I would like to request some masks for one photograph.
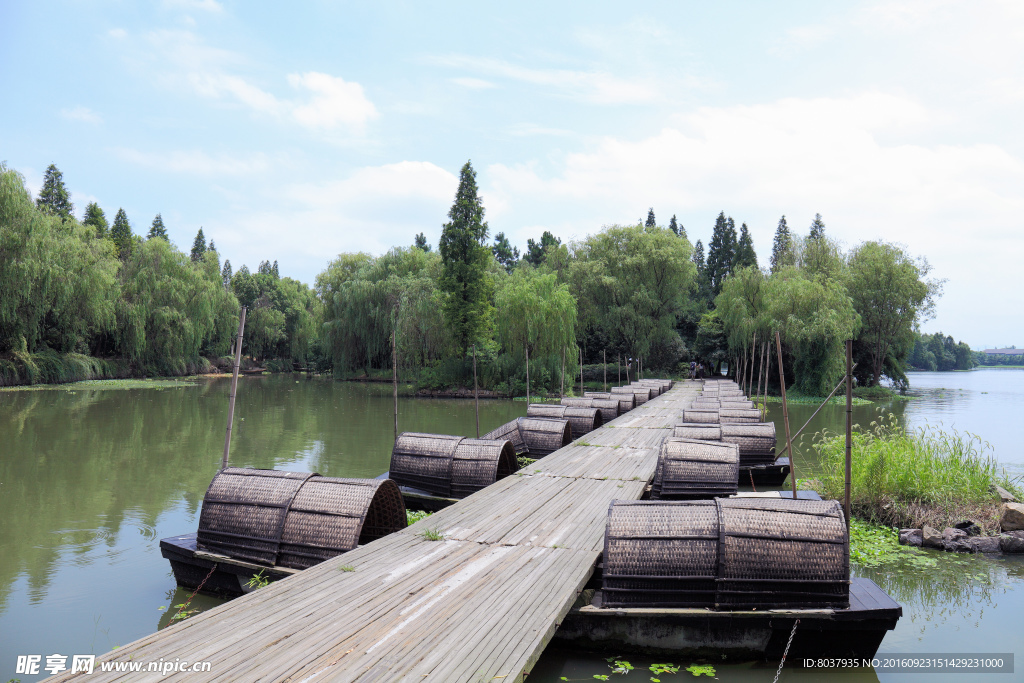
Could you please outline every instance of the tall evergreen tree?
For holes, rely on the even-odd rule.
[[[274,260],[271,268],[271,272],[275,279],[280,279],[278,260]]]
[[[212,252],[217,252],[217,250],[214,241],[211,239],[206,250]]]
[[[95,230],[97,239],[101,239],[107,236],[109,231],[109,225],[107,220],[103,211],[96,202],[91,202],[87,205],[83,219],[83,224],[91,227]]]
[[[655,227],[657,225],[653,208],[649,208],[649,210],[645,224],[645,227]]]
[[[792,253],[792,238],[787,224],[785,214],[780,219],[775,233],[770,261],[770,266],[773,273],[778,271],[782,266],[790,264]]]
[[[698,240],[694,246],[693,253],[691,259],[696,268],[696,297],[701,300],[708,301],[711,299],[711,288],[705,256],[704,247],[701,240]]]
[[[158,213],[153,220],[148,234],[146,239],[160,238],[169,241],[169,238],[164,224],[162,220],[162,216]]]
[[[824,236],[825,229],[825,225],[822,220],[822,217],[820,213],[816,213],[815,217],[811,225],[808,238],[811,239],[817,239]]]
[[[713,294],[717,295],[721,290],[722,281],[732,272],[734,263],[737,238],[733,219],[725,217],[722,211],[716,220],[711,240],[709,244],[706,267]]]
[[[745,222],[741,227],[740,235],[736,247],[734,265],[734,269],[749,267],[758,267],[757,259],[749,230]]]
[[[439,247],[442,259],[442,273],[439,284],[445,294],[444,313],[458,348],[465,355],[469,347],[479,336],[487,321],[489,312],[489,291],[486,270],[490,254],[485,245],[489,228],[484,220],[484,208],[477,189],[476,174],[470,160],[460,170],[460,181],[455,200],[448,214],[450,221],[443,226]]]
[[[544,231],[539,242],[529,238],[527,244],[527,250],[523,257],[525,261],[535,266],[541,265],[546,259],[548,247],[556,247],[561,245],[561,240],[553,235],[550,231]]]
[[[61,172],[54,164],[50,164],[45,173],[43,186],[36,201],[37,207],[46,212],[67,220],[72,219],[73,205],[69,199],[69,195],[63,181]]]
[[[675,217],[674,213],[669,222],[669,228],[674,234],[679,235],[679,227],[676,216]]]
[[[120,258],[125,259],[130,256],[133,236],[130,223],[123,208],[119,208],[113,223],[110,234],[117,248],[118,254]]]
[[[205,237],[201,226],[196,236],[191,251],[191,260],[194,262],[201,262],[203,255],[207,250]]]
[[[230,260],[225,259],[221,273],[221,278],[225,289],[229,289],[233,274]]]
[[[520,255],[518,248],[512,247],[509,241],[502,231],[495,235],[494,244],[491,248],[493,254],[496,260],[505,268],[507,272],[511,273],[519,261]]]
[[[427,240],[424,233],[420,231],[415,237],[414,246],[419,249],[425,252],[431,252],[431,245],[427,243]]]

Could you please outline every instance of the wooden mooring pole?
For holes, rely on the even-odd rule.
[[[607,392],[607,369],[606,354],[606,350],[602,350],[603,368],[603,391]]]
[[[247,307],[242,306],[240,315],[240,319],[236,342],[235,343],[235,356],[229,401],[229,411],[221,470],[227,469],[229,461],[229,451],[232,432],[233,416],[236,399],[237,383],[239,372],[242,343]]]
[[[474,396],[476,425],[476,439],[480,437],[479,414],[478,387],[477,374],[476,351],[476,346],[474,342],[473,349],[473,362],[474,384]]]
[[[852,452],[852,340],[846,340],[846,420],[845,447],[845,476],[844,509],[848,530],[850,525],[851,505]]]
[[[781,349],[781,344],[780,335],[777,330],[775,334],[776,340],[776,346],[779,370],[781,398],[782,399],[784,422],[787,441],[787,450],[789,454],[790,464],[790,475],[792,486],[792,497],[794,501],[797,497],[797,487],[795,465],[795,455],[792,448],[792,442],[788,412],[783,364]]]
[[[396,330],[393,330],[392,337],[393,384],[394,418],[394,434],[396,441],[398,434],[398,394],[397,371],[397,357]]]

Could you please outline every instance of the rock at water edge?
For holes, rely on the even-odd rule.
[[[943,538],[941,533],[936,529],[928,525],[924,525],[922,529],[922,545],[925,547],[943,549]]]
[[[1003,532],[1020,530],[1024,530],[1024,504],[1012,502],[1006,502],[1001,507],[1001,514],[1000,525]]]
[[[1001,534],[1000,538],[1000,548],[1003,553],[1024,553],[1024,531],[1012,531],[1010,532]]]
[[[923,539],[922,532],[920,529],[901,529],[899,532],[899,543],[902,545],[906,545],[916,547],[921,547]]]
[[[1000,552],[1000,538],[997,536],[977,536],[969,538],[969,542],[972,547],[974,552],[979,553],[986,553],[991,554]]]

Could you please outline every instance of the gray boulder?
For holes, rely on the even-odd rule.
[[[949,542],[967,538],[968,534],[964,531],[960,529],[947,527],[942,533],[942,538],[944,542]]]
[[[1010,532],[1001,534],[999,538],[1000,542],[1000,548],[1003,553],[1014,554],[1024,553],[1024,531],[1012,531]]]
[[[905,545],[917,547],[921,547],[923,539],[922,532],[920,529],[901,529],[899,532],[899,542],[901,545]]]
[[[974,550],[968,539],[967,533],[961,529],[947,528],[942,531],[942,545],[944,550],[951,552],[972,553]]]
[[[977,536],[969,538],[969,542],[974,552],[991,554],[1000,552],[1000,538],[997,536]]]
[[[936,529],[928,525],[924,525],[922,529],[922,546],[940,549],[944,549],[943,544],[943,538],[941,533]]]
[[[1024,504],[1012,502],[1006,502],[1001,507],[1001,513],[1000,526],[1002,531],[1006,532],[1020,530],[1024,530]]]
[[[1002,502],[1015,502],[1016,500],[1015,496],[1000,486],[996,484],[992,484],[991,488],[996,494]]]
[[[981,529],[977,524],[969,520],[956,523],[955,528],[964,531],[967,535],[972,537],[980,535]]]

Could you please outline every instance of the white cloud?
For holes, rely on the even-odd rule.
[[[62,109],[61,114],[65,119],[93,124],[98,124],[102,123],[102,118],[90,109],[80,105],[69,109]]]
[[[166,8],[188,10],[200,10],[215,13],[222,13],[224,10],[223,6],[215,0],[163,0],[163,6]]]
[[[144,152],[127,148],[114,149],[116,155],[124,161],[157,170],[206,176],[247,175],[261,173],[269,169],[271,165],[263,154],[253,154],[243,159],[222,155],[214,157],[201,150],[181,150],[164,153]]]
[[[120,28],[111,29],[107,32],[109,36],[118,39],[122,39],[127,37],[127,33],[124,29]]]
[[[539,69],[523,67],[500,60],[461,55],[430,58],[430,62],[438,65],[478,72],[487,75],[549,88],[558,95],[599,104],[634,104],[650,102],[661,98],[655,85],[636,78],[630,79],[619,78],[603,71],[586,71],[559,69]]]
[[[291,103],[291,115],[302,125],[312,128],[333,128],[340,124],[356,127],[364,125],[368,120],[377,117],[377,112],[373,104],[366,98],[362,86],[358,83],[345,81],[341,78],[318,72],[309,72],[302,74],[290,74],[287,79],[293,88],[310,91],[312,95],[307,103]]]
[[[451,79],[453,83],[469,89],[489,89],[498,87],[495,84],[489,81],[481,79],[469,77],[460,77]]]

